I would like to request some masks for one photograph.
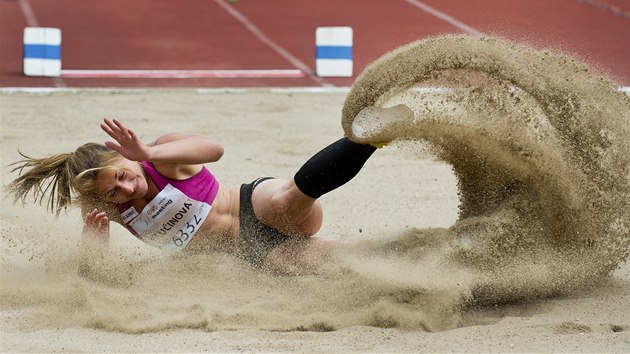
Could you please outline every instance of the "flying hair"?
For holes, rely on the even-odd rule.
[[[19,176],[4,188],[15,197],[14,202],[20,200],[25,203],[31,191],[35,202],[41,205],[47,200],[47,209],[57,216],[73,204],[94,199],[96,196],[94,192],[94,182],[103,168],[107,168],[113,159],[119,157],[118,153],[101,144],[87,143],[70,153],[61,153],[41,158],[34,158],[17,151],[24,158],[10,165],[14,167],[11,172],[18,172]],[[73,192],[77,195],[77,200],[73,199]]]

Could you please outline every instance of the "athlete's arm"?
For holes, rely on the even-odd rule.
[[[103,257],[108,248],[109,239],[110,235],[109,230],[109,219],[106,213],[95,208],[90,210],[85,206],[82,211],[84,222],[79,252],[79,266],[78,270],[80,275],[90,277],[93,272],[96,265]]]
[[[151,149],[151,156],[148,160],[152,162],[171,163],[187,164],[191,165],[209,163],[218,161],[222,157],[224,150],[222,146],[217,142],[200,135],[188,135],[177,133],[170,133],[159,137],[153,142],[146,145]]]
[[[100,127],[118,143],[109,141],[104,143],[109,147],[118,152],[127,159],[135,161],[150,161],[155,163],[168,164],[195,165],[218,161],[223,155],[223,148],[219,143],[199,135],[187,135],[175,133],[171,133],[160,137],[155,142],[148,144],[144,144],[139,140],[134,132],[115,119],[111,121],[106,118]]]

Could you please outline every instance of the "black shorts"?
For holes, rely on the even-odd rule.
[[[249,184],[242,184],[240,190],[239,227],[240,225],[239,238],[238,256],[256,267],[261,267],[270,251],[275,247],[288,239],[288,237],[277,230],[264,224],[255,216],[252,204],[252,197],[253,191],[259,183],[272,178],[273,177],[261,177]]]

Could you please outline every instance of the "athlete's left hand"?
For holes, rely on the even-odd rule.
[[[102,242],[106,242],[109,238],[109,219],[106,213],[94,208],[93,210],[86,214],[84,219],[83,234],[90,237],[92,239],[98,240]]]
[[[106,140],[105,145],[121,154],[124,157],[133,161],[149,160],[150,151],[150,147],[140,141],[134,132],[116,119],[110,120],[104,117],[104,122],[99,125],[106,133],[118,142],[118,144]]]

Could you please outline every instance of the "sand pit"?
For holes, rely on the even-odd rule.
[[[56,219],[40,205],[11,205],[11,198],[4,198],[0,221],[2,237],[0,307],[0,350],[10,352],[86,351],[93,352],[197,352],[201,351],[294,352],[532,352],[625,352],[630,346],[630,267],[624,261],[624,233],[607,260],[578,262],[572,253],[556,258],[567,245],[535,234],[533,243],[544,243],[551,254],[525,254],[532,242],[508,232],[546,221],[525,219],[516,200],[551,207],[535,198],[555,191],[559,177],[570,178],[562,171],[539,176],[536,172],[542,165],[517,159],[510,153],[491,153],[483,178],[496,177],[481,199],[474,198],[475,178],[464,171],[475,163],[462,164],[448,147],[456,143],[478,153],[470,138],[477,126],[452,131],[437,123],[432,135],[450,139],[442,150],[406,139],[379,150],[351,183],[324,197],[325,221],[321,235],[358,244],[326,267],[320,276],[280,277],[259,273],[229,256],[216,254],[174,259],[133,239],[120,226],[112,229],[112,256],[102,261],[107,276],[98,284],[78,277],[76,254],[82,226],[78,209]],[[245,93],[199,92],[191,90],[103,91],[96,90],[73,93],[0,95],[2,166],[19,159],[17,150],[36,156],[73,149],[84,142],[106,140],[97,125],[102,117],[119,117],[148,140],[166,131],[198,132],[213,136],[223,144],[227,154],[210,167],[222,184],[232,186],[266,175],[290,177],[309,156],[343,134],[340,121],[356,94],[249,91]],[[546,124],[528,139],[516,139],[514,144],[542,154],[545,163],[572,160],[571,149],[548,151],[544,147],[555,147]],[[580,211],[582,184],[566,185],[571,197],[555,199]],[[386,104],[409,97],[376,92],[373,103]],[[501,229],[508,245],[496,241],[495,234],[477,232]],[[619,216],[615,207],[606,215],[595,214],[596,222]],[[498,144],[492,131],[485,129],[487,148]],[[510,166],[506,175],[487,173],[498,166]],[[489,91],[477,92],[481,100],[492,96],[494,84],[487,85]],[[523,144],[543,136],[543,148]],[[5,167],[1,182],[6,185],[14,176]],[[592,270],[587,281],[577,271]],[[507,129],[509,125],[489,124],[485,127]],[[612,201],[627,202],[627,193]],[[588,251],[608,255],[596,246]],[[512,189],[497,188],[508,180]],[[541,180],[548,189],[535,189]],[[433,84],[447,79],[438,74]],[[514,112],[513,106],[504,105],[506,111]],[[615,155],[603,162],[617,161]]]

